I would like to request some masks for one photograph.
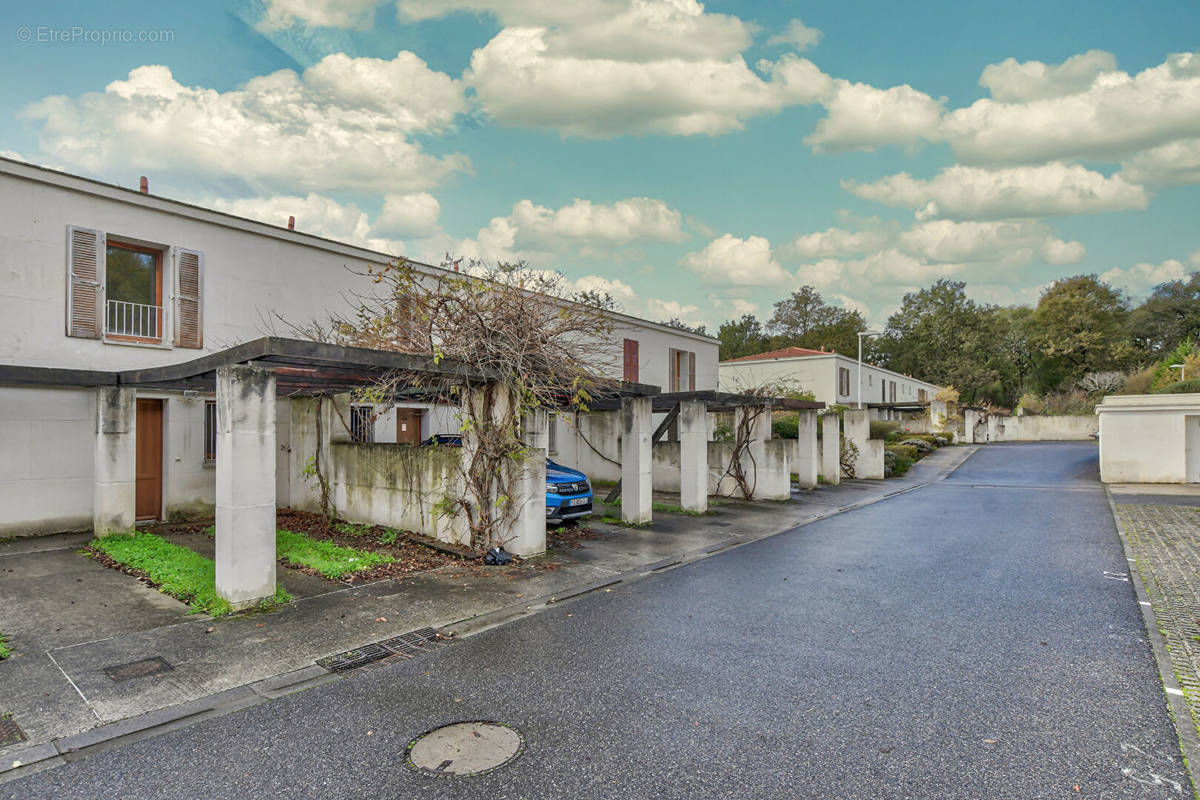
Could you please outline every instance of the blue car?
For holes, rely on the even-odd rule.
[[[593,493],[592,488],[585,474],[576,470],[562,466],[551,460],[547,460],[546,469],[546,519],[548,523],[559,523],[588,516],[592,513]]]
[[[546,519],[548,523],[555,524],[588,516],[592,513],[593,491],[589,481],[584,473],[563,466],[551,460],[547,460],[546,485]],[[462,446],[461,434],[437,434],[424,440],[421,445],[430,446]]]

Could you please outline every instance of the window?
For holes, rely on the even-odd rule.
[[[623,380],[627,382],[639,382],[639,343],[637,340],[625,338],[623,346]]]
[[[839,369],[839,396],[843,396],[848,397],[850,394],[850,370],[844,366]]]
[[[70,226],[68,230],[67,263],[68,269],[67,312],[67,336],[122,341],[160,343],[167,340],[169,322],[174,321],[173,342],[176,347],[202,348],[202,253],[178,247],[170,247],[171,267],[167,268],[167,247],[132,242],[94,230]]]
[[[922,403],[928,401],[928,394],[927,390],[923,389],[918,389],[918,401]]]
[[[215,463],[216,459],[217,423],[217,415],[216,402],[212,400],[206,400],[204,407],[204,463]]]
[[[371,443],[375,442],[374,429],[373,407],[365,405],[353,405],[350,410],[350,430],[352,441],[360,443]]]
[[[160,341],[162,337],[163,309],[162,300],[163,294],[162,251],[149,248],[110,241],[105,249],[105,333],[112,338],[128,338],[146,341]]]
[[[668,368],[669,392],[695,391],[695,353],[671,348],[669,352]]]
[[[557,454],[558,427],[558,418],[556,413],[551,413],[548,418],[548,442],[547,449],[550,454]]]
[[[896,402],[896,381],[890,381],[889,390],[889,402]]]
[[[868,373],[868,386],[873,386],[873,374]]]

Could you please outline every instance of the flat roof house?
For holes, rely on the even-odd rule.
[[[0,159],[0,358],[0,368],[44,368],[104,374],[163,369],[221,353],[272,334],[269,321],[273,313],[302,323],[346,309],[344,297],[363,280],[345,268],[384,264],[391,256],[348,244],[12,160]],[[30,386],[11,379],[0,387],[0,536],[91,528],[97,507],[98,440],[122,426],[120,401],[106,410],[95,386]],[[136,517],[142,521],[211,514],[215,504],[214,465],[218,458],[217,397],[211,377],[205,386],[187,390],[184,383],[137,386],[130,415],[137,437]],[[616,313],[611,376],[675,391],[712,390],[717,386],[717,340]],[[406,402],[378,417],[349,409],[355,440],[417,443],[430,435],[458,430],[452,407]],[[275,432],[275,499],[279,506],[297,503],[302,465],[290,451],[298,423],[292,416],[296,405],[283,398],[258,411]]]
[[[860,374],[857,360],[837,353],[798,347],[782,349],[719,362],[719,388],[723,391],[735,392],[774,383],[786,383],[790,387],[812,392],[816,400],[828,404],[852,405],[861,401],[866,407],[905,410],[927,405],[935,397],[942,387],[882,368],[864,363]]]

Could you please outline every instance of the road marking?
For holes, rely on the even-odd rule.
[[[1104,577],[1125,582],[1129,582],[1129,576],[1125,573],[1118,573],[1107,571],[1103,572]]]
[[[1166,693],[1179,696],[1183,696],[1185,694],[1181,690],[1169,687],[1164,687]]]
[[[1148,607],[1152,605],[1150,602],[1144,601],[1138,601],[1140,605]]]

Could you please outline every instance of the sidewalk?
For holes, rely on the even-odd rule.
[[[1137,594],[1184,755],[1195,785],[1200,761],[1200,487],[1169,485],[1113,485],[1108,488],[1117,525],[1131,566],[1130,578]]]
[[[0,629],[8,638],[15,655],[0,664],[0,782],[134,738],[141,738],[340,678],[315,662],[411,632],[435,629],[448,636],[462,636],[544,609],[548,605],[620,582],[634,580],[940,480],[952,472],[975,451],[974,445],[940,449],[914,466],[906,477],[881,481],[847,481],[838,486],[794,492],[792,501],[748,503],[725,500],[703,517],[656,512],[653,526],[633,529],[591,522],[592,538],[561,541],[546,554],[514,568],[455,565],[398,579],[353,586],[328,582],[327,592],[311,584],[291,603],[275,612],[216,619],[189,613],[185,605],[76,553],[90,536],[70,534],[0,542]],[[15,742],[17,726],[25,738]]]

